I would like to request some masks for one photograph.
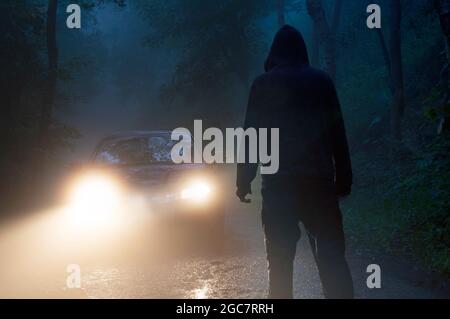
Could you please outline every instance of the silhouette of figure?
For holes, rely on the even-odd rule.
[[[353,298],[353,285],[351,275],[345,257],[345,244],[339,198],[350,194],[352,183],[352,171],[345,129],[339,102],[334,84],[327,74],[310,66],[306,46],[302,36],[299,31],[287,25],[278,30],[265,65],[265,73],[255,79],[251,89],[245,122],[245,128],[280,128],[279,149],[279,170],[275,175],[262,175],[262,195],[263,199],[262,218],[269,272],[269,298],[293,298],[293,263],[300,234],[299,222],[302,222],[307,231],[322,283],[325,298]],[[250,201],[245,197],[251,193],[251,183],[256,175],[258,164],[247,163],[238,165],[237,176],[237,195],[243,203]]]

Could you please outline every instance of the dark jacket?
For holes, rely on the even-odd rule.
[[[349,193],[352,182],[352,171],[347,141],[341,109],[334,84],[327,74],[310,66],[306,46],[302,36],[299,31],[289,26],[284,26],[276,35],[265,65],[266,73],[256,78],[251,89],[245,121],[245,128],[251,127],[258,128],[279,128],[280,136],[279,145],[280,149],[279,156],[280,164],[278,173],[271,175],[263,175],[263,183],[268,183],[272,180],[280,177],[295,180],[300,178],[321,179],[331,181],[335,180],[339,193]],[[258,164],[238,164],[237,186],[240,191],[250,191],[250,185],[256,174]]]

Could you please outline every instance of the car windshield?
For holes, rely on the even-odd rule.
[[[97,163],[104,164],[122,164],[126,165],[133,164],[140,164],[166,162],[172,162],[171,157],[171,153],[172,147],[178,142],[170,140],[170,135],[165,136],[149,136],[127,137],[110,139],[106,139],[98,148],[94,159]]]

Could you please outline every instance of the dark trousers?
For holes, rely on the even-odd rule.
[[[293,264],[295,256],[297,243],[300,238],[299,222],[302,222],[307,231],[316,263],[318,267],[325,298],[353,298],[353,284],[349,268],[345,258],[345,241],[342,222],[342,217],[334,186],[332,182],[314,180],[298,180],[294,181],[282,179],[267,181],[263,181],[262,193],[263,197],[262,220],[265,236],[265,240],[269,271],[269,298],[282,299],[289,299],[293,297]]]

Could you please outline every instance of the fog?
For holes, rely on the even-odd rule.
[[[60,53],[64,60],[69,61],[73,59],[85,59],[79,67],[81,75],[77,75],[69,81],[62,84],[65,90],[73,94],[75,98],[59,108],[59,116],[67,125],[75,127],[80,131],[82,137],[77,141],[74,156],[86,157],[101,137],[117,132],[131,130],[149,130],[158,124],[157,115],[160,110],[159,90],[161,85],[168,80],[177,60],[177,54],[171,50],[151,47],[145,44],[145,38],[149,31],[148,25],[134,6],[130,5],[122,8],[115,5],[105,5],[94,9],[90,12],[81,31],[65,31],[64,34],[69,33],[80,32],[73,42],[61,47]],[[67,41],[61,34],[61,40],[65,45]],[[72,72],[77,73],[76,69]]]
[[[109,3],[94,7],[85,14],[81,30],[73,30],[61,29],[59,37],[61,62],[69,67],[71,75],[67,81],[61,81],[60,88],[64,94],[57,106],[57,117],[67,125],[76,128],[82,136],[73,142],[73,151],[66,155],[70,158],[82,159],[88,156],[100,138],[116,132],[131,130],[174,129],[179,124],[178,115],[161,101],[161,89],[172,77],[180,58],[185,52],[178,42],[171,42],[172,45],[158,46],[151,45],[148,40],[154,32],[138,1],[129,3],[124,7]],[[256,21],[262,31],[263,45],[256,51],[254,63],[249,80],[263,71],[263,63],[268,51],[270,42],[277,28],[274,18],[275,13],[268,12]],[[232,115],[233,121],[227,125],[241,126],[247,102],[248,86],[231,86],[235,96],[225,102],[234,104],[237,113]],[[286,16],[286,22],[301,29],[307,41],[311,41],[311,26],[306,13],[303,9],[298,15],[289,12]],[[59,11],[59,18],[63,23],[65,15]],[[190,105],[184,102],[187,110]],[[218,103],[213,99],[212,104]]]
[[[1,0],[0,5],[0,186],[1,250],[7,262],[0,264],[0,278],[9,278],[6,268],[17,276],[7,280],[9,289],[17,285],[29,289],[17,266],[22,265],[27,276],[34,277],[32,264],[39,259],[43,268],[49,266],[36,247],[41,243],[48,256],[58,254],[53,245],[60,236],[73,237],[60,225],[69,222],[61,213],[60,192],[69,187],[67,180],[98,166],[88,160],[96,144],[104,137],[117,132],[143,130],[171,130],[182,126],[193,132],[194,120],[202,120],[203,129],[242,127],[253,79],[264,72],[264,64],[274,36],[284,23],[296,27],[304,36],[312,66],[327,73],[335,84],[341,105],[352,162],[353,180],[351,196],[341,203],[352,271],[359,274],[357,294],[362,297],[437,297],[434,290],[418,286],[433,276],[403,273],[415,267],[449,277],[448,210],[450,167],[448,154],[450,122],[448,108],[450,47],[448,13],[432,5],[449,1],[414,0],[410,1],[379,0],[381,29],[373,29],[367,24],[369,0],[346,1],[334,0],[220,0],[81,0],[81,29],[71,29],[66,26],[68,0]],[[160,280],[144,266],[135,273],[131,270],[92,269],[88,271],[92,290],[80,297],[136,296],[151,297],[173,296],[190,297],[207,286],[212,297],[262,297],[266,296],[265,255],[260,216],[261,200],[259,175],[252,185],[252,205],[241,205],[236,195],[236,168],[223,164],[226,184],[217,191],[230,207],[226,212],[226,254],[216,259],[201,259],[182,265],[173,263],[174,271],[152,258],[156,271],[166,267],[167,278]],[[296,297],[321,297],[320,282],[305,238],[299,249]],[[394,262],[385,289],[373,293],[366,288],[366,266],[373,262],[389,265],[392,253],[408,265]],[[187,168],[183,166],[164,166],[118,173],[123,184],[141,178],[163,189],[167,169],[172,174]],[[60,296],[66,273],[58,264],[58,274],[49,271],[49,280],[58,278],[55,296]],[[134,246],[139,257],[147,242],[135,237],[122,251]],[[172,192],[178,196],[185,189],[180,177]],[[89,238],[80,248],[94,251]],[[138,221],[143,237],[151,232]],[[81,187],[90,195],[100,187]],[[108,237],[103,243],[116,252]],[[109,201],[112,196],[103,194],[100,202]],[[12,296],[8,291],[0,291],[0,295]],[[125,149],[123,153],[132,157],[132,151]],[[134,264],[134,257],[122,259]],[[124,215],[133,209],[126,206]],[[299,132],[292,132],[293,141]],[[13,227],[6,220],[18,223]],[[59,250],[66,250],[62,241]]]

